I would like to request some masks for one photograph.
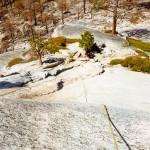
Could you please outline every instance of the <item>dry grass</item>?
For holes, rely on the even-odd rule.
[[[127,67],[131,69],[133,71],[143,72],[146,73],[150,73],[150,59],[146,58],[143,58],[139,56],[131,56],[129,57],[128,57],[123,60],[119,59],[115,59],[110,62],[111,65],[121,64],[123,67]]]
[[[140,49],[144,51],[150,52],[150,42],[144,42],[141,40],[136,39],[132,38],[127,38],[127,40],[130,45]]]
[[[38,94],[37,93],[33,93],[31,94],[23,94],[18,97],[18,98],[23,99],[32,99],[38,96]]]

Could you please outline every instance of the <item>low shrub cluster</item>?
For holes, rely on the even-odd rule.
[[[112,33],[112,30],[102,30],[102,32],[110,34]]]
[[[7,66],[10,68],[11,67],[15,65],[23,62],[23,59],[21,58],[15,58],[9,62]]]
[[[130,45],[145,51],[150,52],[150,42],[143,42],[143,41],[132,38],[127,38],[126,40],[128,41]]]
[[[142,58],[139,56],[131,56],[124,59],[125,60],[116,59],[111,61],[110,64],[113,65],[120,64],[124,67],[127,67],[134,71],[142,72],[146,73],[150,73],[150,59],[146,58]]]
[[[49,51],[52,53],[56,53],[57,52],[61,49],[67,49],[66,46],[67,44],[76,43],[74,42],[79,42],[79,40],[77,39],[72,39],[61,36],[61,37],[52,38],[48,40],[48,45],[47,43],[48,47],[47,45],[48,52]]]
[[[79,42],[79,40],[77,39],[73,39],[62,37],[55,37],[57,38],[52,38],[47,41],[48,42],[44,42],[42,41],[43,46],[42,44],[42,46],[49,51],[51,52],[49,53],[55,53],[59,51],[61,49],[68,49],[66,48],[67,44],[76,43],[74,42]],[[16,58],[10,61],[7,66],[10,68],[11,67],[17,64],[22,63],[26,63],[37,60],[38,58],[37,53],[39,52],[35,51],[33,50],[35,49],[29,49],[28,51],[24,52],[22,56],[24,57],[28,55],[29,55],[29,59],[25,60],[21,58]],[[36,39],[33,40],[36,40],[33,44],[34,44],[34,47],[38,47],[36,46],[37,44],[37,40]],[[41,46],[41,42],[39,42],[39,46]],[[40,39],[40,37],[37,37],[37,39]],[[44,52],[45,51],[41,52],[44,53]],[[41,50],[40,48],[39,50]]]
[[[138,55],[144,57],[149,58],[149,57],[145,52],[140,50],[136,50],[136,53],[138,53]]]
[[[18,64],[22,63],[26,63],[34,61],[38,59],[39,58],[33,57],[28,58],[30,59],[25,60],[21,58],[15,58],[9,62],[7,66],[10,68],[11,67]]]
[[[124,60],[122,59],[115,59],[111,61],[110,64],[113,65],[123,64],[124,62]]]
[[[102,30],[102,32],[108,34],[112,34],[112,30]],[[118,34],[118,32],[115,33]]]

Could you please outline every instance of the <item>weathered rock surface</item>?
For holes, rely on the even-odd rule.
[[[15,58],[22,57],[22,53],[26,50],[28,50],[30,48],[29,44],[25,42],[23,42],[16,44],[14,47],[14,51],[10,51],[2,54],[0,54],[0,70],[5,66],[7,66],[8,62]]]
[[[43,66],[43,70],[44,69],[57,67],[59,65],[63,63],[62,61],[57,61],[59,62],[54,62],[50,64],[43,64],[42,68]]]
[[[26,75],[27,76],[21,76],[20,74],[16,74],[16,75],[7,76],[7,77],[0,78],[0,89],[4,89],[16,87],[21,87],[28,83],[32,80],[30,76]]]
[[[110,59],[106,62],[108,63],[111,59],[112,58],[124,58],[128,56],[134,55],[136,54],[132,47],[130,47],[126,44],[126,40],[123,39],[117,36],[105,34],[97,30],[92,29],[82,25],[78,24],[78,21],[76,21],[74,22],[66,23],[66,24],[58,26],[54,31],[52,36],[65,36],[71,38],[81,38],[81,33],[85,33],[83,32],[86,31],[86,30],[91,32],[91,33],[94,37],[95,41],[97,44],[99,46],[103,44],[107,45],[106,46],[104,49],[103,55]],[[75,57],[75,59],[79,58],[80,54],[81,55],[79,49],[78,52]],[[85,51],[84,53],[82,56],[85,55]],[[88,24],[86,21],[85,24]]]
[[[47,71],[40,70],[42,71],[37,70],[37,71],[30,72],[30,73],[32,80],[32,81],[36,82],[40,80],[46,79],[49,75],[49,72]]]
[[[6,150],[10,149],[15,150],[61,150],[68,150],[72,149],[79,150],[100,150],[104,149],[109,150],[115,149],[115,147],[111,133],[109,127],[108,121],[104,109],[102,105],[96,105],[70,103],[66,104],[62,103],[27,102],[12,100],[0,100],[0,150]],[[135,150],[142,149],[148,149],[150,144],[149,127],[150,129],[150,114],[142,112],[131,111],[126,109],[120,109],[116,108],[108,107],[108,111],[113,122],[121,134],[129,145],[131,149]],[[115,131],[118,147],[119,145],[119,150],[127,150],[129,149],[125,143],[116,131]]]
[[[112,36],[110,35],[104,34],[96,30],[93,30],[93,29],[78,25],[77,27],[74,23],[68,23],[70,24],[61,25],[57,27],[54,31],[54,32],[52,36],[56,37],[59,36],[63,36],[71,38],[79,38],[81,37],[81,33],[82,33],[87,30],[91,32],[94,36],[94,38],[97,44],[100,45],[105,43],[107,47],[108,46],[111,46],[113,50],[118,49],[120,49],[125,42],[126,41],[116,36]]]

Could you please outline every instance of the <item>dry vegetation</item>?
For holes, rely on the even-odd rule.
[[[131,46],[133,46],[147,52],[150,52],[150,42],[144,42],[141,40],[136,39],[132,38],[127,38],[127,40]]]
[[[135,23],[139,17],[143,17],[142,13],[136,13],[131,11],[134,9],[139,10],[139,5],[137,5],[140,0],[96,0],[98,1],[92,0],[11,0],[3,1],[5,0],[0,0],[0,5],[1,3],[0,10],[0,33],[2,36],[1,40],[0,53],[6,52],[14,49],[14,46],[18,41],[29,40],[37,36],[41,36],[46,39],[51,36],[52,30],[59,24],[65,22],[65,18],[73,15],[77,15],[77,19],[81,19],[85,12],[90,14],[92,20],[94,18],[94,14],[102,10],[107,14],[111,14],[113,22],[112,21],[111,29],[103,32],[107,33],[111,33],[116,34],[117,32],[117,20],[121,18],[130,18],[130,21]],[[144,7],[141,4],[140,7]]]
[[[133,71],[143,72],[146,73],[150,73],[150,59],[148,58],[143,58],[139,56],[131,56],[124,59],[125,60],[121,59],[115,59],[110,62],[111,65],[116,65],[120,64],[124,67],[128,67],[129,68]]]

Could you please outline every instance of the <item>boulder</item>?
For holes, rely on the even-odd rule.
[[[68,64],[60,66],[49,72],[50,75],[55,76],[56,76],[61,73],[65,71],[73,68],[74,66],[74,64]]]
[[[23,63],[12,66],[11,68],[5,67],[2,69],[2,73],[6,76],[18,73],[23,73],[28,72],[36,68],[39,68],[39,66],[37,62],[38,61],[34,61],[27,63]]]
[[[31,80],[32,82],[32,80],[30,76],[22,76],[19,74],[15,75],[9,76],[1,78],[0,79],[0,89],[8,88],[17,87],[21,87],[30,82]]]
[[[46,55],[43,59],[43,63],[52,63],[60,61],[64,62],[64,58],[58,57],[57,57],[54,55],[53,57],[48,55],[47,57]]]
[[[63,61],[57,61],[59,62],[55,62],[50,64],[43,64],[43,69],[53,68],[63,63]]]
[[[45,71],[40,70],[42,71],[40,71],[36,70],[38,71],[30,72],[31,76],[33,82],[36,82],[44,79],[48,77],[49,76],[49,72]]]

